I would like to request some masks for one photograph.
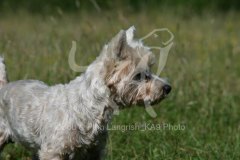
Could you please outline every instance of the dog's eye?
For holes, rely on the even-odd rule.
[[[138,73],[134,76],[133,80],[140,81],[142,77],[142,73]]]
[[[140,72],[142,73],[138,73],[134,76],[133,80],[139,81],[142,80],[150,80],[151,78],[151,73],[147,72]]]

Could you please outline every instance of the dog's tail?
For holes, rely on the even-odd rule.
[[[6,66],[5,68],[4,58],[0,56],[0,90],[6,83],[7,85],[8,80],[7,79]]]

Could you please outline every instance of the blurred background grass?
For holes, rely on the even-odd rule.
[[[83,66],[91,63],[99,53],[102,47],[106,43],[121,29],[125,29],[133,25],[137,28],[136,37],[141,37],[156,28],[167,28],[174,33],[174,47],[171,49],[167,64],[161,76],[169,78],[173,88],[172,92],[169,97],[159,105],[155,106],[155,110],[158,114],[157,118],[151,118],[143,108],[136,107],[128,110],[121,111],[119,116],[114,117],[112,125],[126,125],[138,123],[181,125],[185,126],[185,130],[137,131],[110,131],[107,159],[111,160],[130,159],[142,160],[175,159],[240,159],[240,138],[239,134],[240,128],[240,102],[239,97],[240,85],[240,40],[239,1],[234,0],[226,1],[201,0],[197,1],[189,0],[185,1],[175,0],[171,1],[143,0],[137,1],[131,0],[115,1],[105,0],[107,1],[93,0],[86,1],[40,0],[31,1],[23,0],[0,0],[0,51],[5,57],[10,82],[21,79],[39,79],[50,85],[58,83],[66,83],[80,74],[71,70],[68,65],[68,53],[71,47],[71,40],[77,41],[77,54],[76,61]],[[30,156],[28,151],[17,145],[10,144],[4,151],[3,160],[27,160]]]

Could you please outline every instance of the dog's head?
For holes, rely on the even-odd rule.
[[[133,104],[143,105],[144,103],[153,104],[158,103],[168,95],[171,90],[171,87],[166,81],[151,73],[151,67],[154,63],[155,59],[149,48],[145,47],[140,41],[133,40],[134,28],[132,27],[126,31],[122,30],[104,47],[103,51],[103,55],[105,60],[106,72],[105,81],[110,90],[111,95],[116,103],[125,106],[129,106]]]

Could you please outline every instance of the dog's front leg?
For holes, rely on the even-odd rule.
[[[91,160],[103,160],[105,156],[105,148],[107,140],[108,135],[107,131],[103,131],[105,132],[102,132],[98,138],[98,142],[96,146],[94,146],[90,147],[87,151],[88,159]]]
[[[44,151],[39,151],[39,160],[64,160],[64,158],[59,154],[54,152]]]

